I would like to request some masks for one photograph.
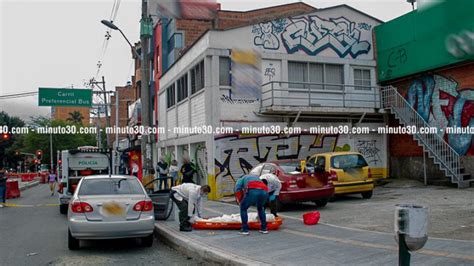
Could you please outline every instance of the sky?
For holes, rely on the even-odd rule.
[[[119,32],[113,30],[107,46],[104,50],[104,41],[107,28],[99,22],[103,19],[111,20],[115,16],[114,22],[133,43],[139,41],[139,25],[141,4],[141,0],[81,0],[57,0],[53,1],[35,0],[0,0],[0,96],[17,93],[37,91],[39,87],[66,88],[84,88],[84,82],[93,77],[100,79],[104,75],[107,90],[114,90],[115,86],[124,86],[130,80],[133,73],[133,63],[130,48]],[[304,0],[303,2],[318,8],[322,8],[342,4],[349,5],[383,21],[388,21],[411,11],[411,5],[404,0]],[[27,120],[32,116],[50,115],[50,107],[37,107],[37,95],[15,99],[0,99],[0,110]],[[242,11],[295,2],[294,0],[218,0],[223,10],[238,10]],[[114,9],[114,3],[120,3],[118,9]],[[97,74],[99,60],[101,63],[100,72]]]

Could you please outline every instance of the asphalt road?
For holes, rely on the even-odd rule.
[[[21,198],[8,200],[7,203],[19,205],[4,208],[0,208],[0,265],[142,265],[146,264],[163,265],[196,265],[201,264],[192,258],[188,258],[156,240],[152,248],[145,248],[140,246],[139,242],[133,239],[97,241],[81,241],[81,250],[75,251],[69,251],[67,247],[67,221],[66,216],[60,214],[57,205],[57,196],[51,196],[46,185],[41,184],[22,192]]]

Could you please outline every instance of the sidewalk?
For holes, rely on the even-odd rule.
[[[186,254],[192,256],[196,256],[207,261],[232,265],[264,264],[281,265],[376,265],[397,264],[398,258],[398,251],[393,234],[368,231],[324,224],[320,224],[313,226],[305,226],[301,220],[281,213],[285,220],[279,231],[271,231],[267,236],[252,230],[250,236],[240,236],[237,231],[225,231],[195,230],[189,233],[179,232],[178,221],[158,221],[155,225],[160,238]],[[473,241],[429,239],[424,248],[417,252],[412,253],[412,263],[418,265],[433,265],[474,264],[474,258],[472,254]],[[239,209],[236,205],[208,200],[205,204],[204,216],[219,216],[223,214],[238,213]]]

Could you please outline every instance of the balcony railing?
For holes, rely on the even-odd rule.
[[[262,89],[261,110],[278,109],[287,109],[292,107],[299,108],[325,107],[342,108],[372,108],[377,109],[381,108],[380,87],[372,86],[362,86],[339,84],[304,82],[294,82],[272,81],[262,85]]]

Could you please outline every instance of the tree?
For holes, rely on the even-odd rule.
[[[60,128],[67,129],[68,132],[53,132],[52,136],[53,144],[53,159],[56,159],[58,150],[64,150],[73,149],[82,146],[96,146],[96,138],[95,134],[79,134],[79,127],[82,126],[69,121],[55,120],[49,120],[40,117],[34,119],[35,128],[49,126],[53,129]],[[33,153],[39,149],[43,151],[43,157],[42,162],[48,164],[49,164],[51,155],[50,146],[50,134],[41,134],[36,131],[31,131],[24,137],[24,149],[26,152]],[[75,127],[76,134],[71,133]]]
[[[78,111],[74,111],[69,113],[69,118],[65,119],[68,121],[77,124],[82,124],[82,120],[84,119],[83,115]]]
[[[8,139],[0,140],[0,167],[14,167],[16,164],[17,156],[15,156],[15,150],[22,146],[22,135],[16,134],[12,134],[8,132]],[[24,127],[25,125],[24,121],[17,117],[13,117],[4,112],[3,110],[0,114],[0,127],[7,126],[9,132],[14,127],[16,128],[20,127]]]

